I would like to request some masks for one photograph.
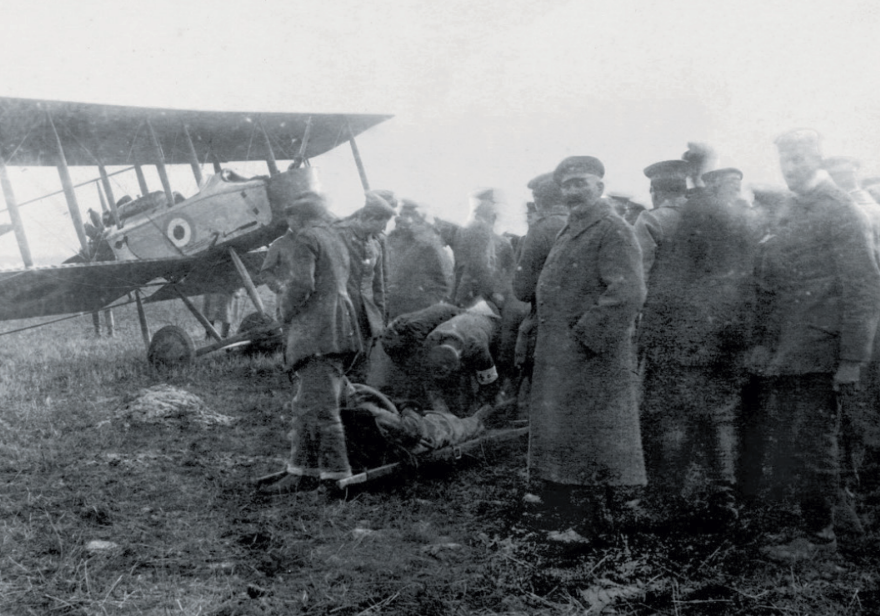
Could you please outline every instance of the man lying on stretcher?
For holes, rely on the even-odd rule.
[[[469,417],[460,418],[447,411],[430,409],[422,411],[405,402],[399,409],[386,397],[375,389],[359,384],[349,384],[345,392],[341,417],[345,431],[347,455],[353,471],[357,472],[398,461],[413,462],[418,455],[446,447],[458,445],[481,436],[486,430],[484,423],[496,409],[490,405],[485,405]],[[319,484],[311,478],[294,475],[277,474],[257,480],[260,492],[266,494],[280,494],[313,489]]]

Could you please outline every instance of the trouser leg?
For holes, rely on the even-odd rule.
[[[740,393],[740,408],[737,422],[739,437],[739,453],[736,471],[736,479],[741,495],[748,499],[756,498],[763,484],[766,437],[768,426],[766,411],[767,386],[763,377],[750,375]]]
[[[808,532],[817,533],[832,526],[834,519],[833,511],[839,488],[839,452],[838,447],[839,413],[837,398],[833,389],[832,374],[810,374],[777,378],[774,387],[775,408],[779,411],[778,432],[791,434],[788,465],[781,459],[780,470],[787,471],[793,475],[805,527]]]
[[[345,437],[340,415],[339,404],[343,389],[344,379],[341,359],[323,357],[310,359],[298,370],[299,386],[293,402],[294,426],[291,432],[292,447],[289,471],[293,473],[317,476],[326,479],[338,479],[350,476],[351,472],[346,449]]]
[[[688,431],[687,418],[682,408],[680,392],[681,382],[680,375],[671,371],[648,365],[644,382],[643,410],[641,414],[643,447],[648,480],[649,492],[664,501],[680,496],[689,462]]]

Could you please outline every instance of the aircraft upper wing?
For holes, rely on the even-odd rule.
[[[221,162],[268,159],[268,151],[257,123],[261,124],[269,136],[276,160],[291,160],[297,155],[310,117],[312,122],[305,157],[311,159],[349,140],[349,129],[356,135],[391,117],[387,115],[202,111],[107,105],[6,97],[0,97],[0,139],[7,164],[25,166],[56,165],[56,142],[47,117],[51,117],[63,147],[68,165],[92,166],[102,162],[105,166],[159,163],[147,126],[147,119],[155,131],[167,164],[189,164],[191,160],[184,129],[190,134],[199,162],[211,162],[211,153]]]

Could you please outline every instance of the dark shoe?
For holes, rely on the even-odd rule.
[[[707,530],[718,532],[723,532],[730,529],[736,525],[739,519],[740,514],[737,504],[735,493],[732,486],[724,485],[718,487],[714,493],[710,496],[706,513]]]

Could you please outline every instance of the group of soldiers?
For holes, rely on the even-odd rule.
[[[529,182],[528,232],[521,237],[495,232],[498,198],[493,189],[473,192],[471,218],[462,226],[429,217],[423,207],[386,191],[368,191],[364,207],[345,220],[332,217],[321,194],[301,193],[287,208],[290,231],[270,248],[262,276],[279,295],[287,365],[297,376],[287,476],[272,489],[284,490],[352,475],[340,409],[353,394],[350,382],[367,383],[394,400],[410,400],[407,413],[375,409],[382,435],[418,437],[444,429],[456,438],[471,436],[500,408],[524,408],[530,427],[525,523],[551,538],[589,540],[644,503],[655,517],[682,515],[689,509],[688,484],[698,461],[710,487],[703,518],[723,530],[735,525],[742,509],[766,496],[797,506],[799,527],[786,535],[768,534],[767,556],[792,561],[835,553],[837,533],[863,531],[850,497],[859,490],[859,472],[876,428],[880,381],[874,333],[880,316],[880,207],[869,192],[880,185],[859,182],[857,160],[823,157],[817,132],[797,129],[775,140],[787,189],[753,188],[754,202],[744,199],[740,169],[714,167],[711,149],[694,143],[680,159],[659,162],[644,169],[651,186],[652,210],[604,193],[605,165],[593,156],[573,156]],[[384,235],[392,217],[396,228]]]

